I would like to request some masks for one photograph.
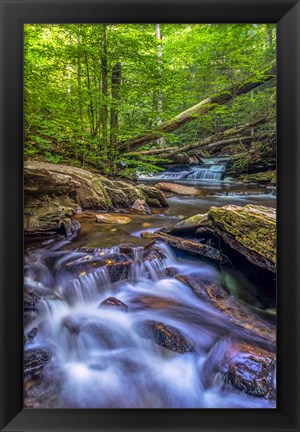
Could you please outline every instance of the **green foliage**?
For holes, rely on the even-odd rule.
[[[144,174],[142,175],[163,171],[164,169],[155,164],[157,163],[166,163],[171,162],[167,159],[164,159],[157,157],[149,155],[142,155],[138,154],[133,154],[125,156],[120,156],[117,160],[119,167],[119,175],[126,177],[134,177],[138,174]]]
[[[155,24],[26,24],[24,43],[25,63],[24,80],[25,114],[24,118],[25,158],[40,158],[54,163],[65,162],[80,166],[90,166],[106,173],[127,175],[139,172],[157,172],[157,159],[138,157],[122,157],[110,138],[112,131],[120,142],[152,130],[162,121],[167,120],[204,99],[240,82],[266,66],[275,59],[275,25],[232,24],[160,24],[162,40],[156,39]],[[259,118],[266,113],[274,114],[276,105],[275,82],[271,82],[237,98],[229,104],[221,106],[172,133],[163,135],[163,145],[179,147],[203,138],[228,128]],[[122,74],[119,100],[114,99],[112,92],[112,67],[121,62]],[[118,113],[118,124],[114,131],[110,125],[113,111]],[[144,149],[158,148],[162,143],[151,142]],[[105,81],[107,89],[102,88]]]

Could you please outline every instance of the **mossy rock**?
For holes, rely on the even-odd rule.
[[[252,174],[244,174],[239,177],[238,178],[239,181],[242,181],[246,183],[254,183],[267,184],[276,185],[276,170],[271,170],[269,171],[265,171]]]
[[[60,231],[60,227],[64,225],[65,218],[70,218],[79,207],[84,210],[97,210],[112,211],[122,208],[130,208],[136,200],[145,201],[148,205],[160,207],[168,207],[164,194],[155,188],[143,185],[137,186],[124,181],[110,180],[103,176],[83,169],[67,165],[53,164],[36,161],[27,161],[24,169],[25,177],[25,224],[24,229],[26,234],[54,234]]]
[[[220,237],[231,247],[241,253],[252,263],[262,268],[275,272],[276,268],[276,210],[268,207],[252,205],[247,205],[243,207],[231,205],[221,207],[211,207],[208,213],[209,223],[216,235]]]
[[[189,227],[193,226],[195,229],[201,226],[207,225],[208,221],[208,215],[207,213],[205,214],[198,214],[193,216],[178,223],[173,229],[177,227]]]

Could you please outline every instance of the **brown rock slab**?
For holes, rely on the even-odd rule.
[[[196,240],[184,239],[183,238],[167,234],[161,231],[154,232],[144,232],[140,235],[144,238],[149,238],[161,240],[167,243],[171,246],[175,248],[189,252],[195,254],[203,256],[210,259],[223,262],[227,262],[227,258],[223,255],[217,249],[202,243]]]
[[[204,194],[198,189],[194,187],[181,185],[174,183],[160,182],[155,185],[156,188],[163,191],[170,192],[180,195],[184,195],[199,196]]]
[[[96,216],[96,220],[98,223],[111,224],[127,224],[131,222],[131,220],[129,217],[125,216],[121,216],[108,213],[104,213],[102,214],[97,214]]]

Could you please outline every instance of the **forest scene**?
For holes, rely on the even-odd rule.
[[[24,408],[276,408],[276,26],[272,24],[25,24],[24,32]]]

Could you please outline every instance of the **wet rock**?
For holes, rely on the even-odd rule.
[[[104,347],[109,348],[111,349],[115,347],[116,344],[115,337],[112,331],[101,323],[93,321],[87,321],[81,328],[80,332],[83,334],[85,333],[91,336],[92,337],[99,343]]]
[[[253,353],[249,352],[245,352],[233,358],[229,365],[228,372],[227,371],[228,380],[234,387],[252,396],[270,398],[274,394],[275,368],[275,364],[274,359],[265,355],[258,353]]]
[[[118,253],[114,254],[111,254],[107,260],[106,259],[106,264],[108,271],[109,276],[112,283],[121,280],[126,279],[128,276],[130,267],[133,262],[131,258],[127,255],[125,254]]]
[[[146,335],[152,339],[155,343],[168,349],[175,352],[180,353],[190,352],[194,351],[194,347],[192,342],[185,337],[179,330],[174,327],[170,325],[166,325],[163,323],[156,321],[152,321],[150,320],[145,323],[146,325]]]
[[[41,373],[42,369],[47,365],[51,358],[51,353],[45,349],[39,348],[29,349],[24,351],[24,371],[25,381],[28,381]]]
[[[27,335],[27,340],[30,342],[35,338],[38,332],[38,328],[34,327],[34,329],[33,327]]]
[[[174,248],[186,251],[195,254],[203,256],[207,258],[225,263],[227,259],[219,250],[208,245],[204,244],[197,240],[184,239],[182,238],[167,234],[161,231],[157,231],[155,232],[144,232],[140,235],[144,238],[152,238],[164,241]]]
[[[144,256],[143,260],[146,261],[158,260],[163,261],[167,258],[166,257],[162,251],[157,247],[154,247],[147,251],[147,252]]]
[[[166,270],[167,274],[171,277],[175,277],[176,275],[180,273],[180,269],[175,268],[177,267],[169,266],[171,267],[167,267]]]
[[[129,311],[128,310],[128,306],[124,303],[118,299],[114,297],[110,297],[101,302],[98,308],[107,307],[119,310],[125,312]]]
[[[221,312],[225,314],[231,323],[243,330],[243,334],[248,337],[254,338],[270,350],[275,350],[276,344],[276,326],[260,317],[250,306],[233,296],[217,281],[204,278],[200,275],[179,275],[174,276],[178,280],[191,288],[197,297],[206,302],[212,305]]]
[[[36,311],[37,309],[37,307],[41,297],[35,293],[33,289],[26,286],[24,288],[24,295],[23,300],[24,310],[27,311]]]
[[[80,222],[76,220],[72,220],[69,218],[64,218],[64,220],[60,221],[58,224],[58,228],[62,233],[68,237],[75,233],[78,233],[80,230],[81,226]]]
[[[74,249],[74,251],[79,252],[81,252],[94,255],[98,255],[102,253],[103,252],[103,248],[96,248],[84,247],[81,247]]]
[[[155,186],[157,189],[162,190],[167,192],[171,192],[179,195],[196,196],[203,195],[203,193],[198,189],[194,187],[187,186],[181,185],[175,183],[161,182],[162,183],[157,183]]]
[[[115,282],[124,279],[128,276],[130,266],[133,262],[132,258],[128,255],[123,253],[115,253],[107,255],[102,255],[102,251],[94,255],[90,254],[75,260],[66,264],[65,268],[71,276],[77,278],[84,277],[89,274],[95,272],[101,268],[106,268],[111,282]]]
[[[127,254],[133,257],[142,249],[144,252],[148,250],[154,245],[155,241],[150,239],[146,239],[138,237],[136,237],[132,239],[131,238],[130,243],[124,243],[119,246],[119,249],[121,253]]]
[[[23,318],[24,320],[24,327],[28,327],[29,326],[36,320],[38,315],[36,310],[24,310]]]
[[[147,308],[157,310],[161,309],[162,310],[173,308],[178,308],[179,304],[179,303],[172,299],[155,296],[149,295],[144,295],[134,299],[133,304],[134,302],[134,308],[137,309],[143,309]]]
[[[84,318],[81,317],[77,315],[68,314],[70,315],[67,315],[62,319],[61,324],[64,328],[68,329],[71,334],[79,334],[79,332],[84,321]]]
[[[102,267],[106,265],[106,261],[104,258],[92,255],[86,255],[86,256],[78,259],[74,261],[67,263],[65,267],[74,277],[80,277],[84,276],[89,273],[93,272]]]
[[[144,200],[137,199],[132,206],[131,209],[135,211],[140,214],[145,215],[151,214],[151,211],[148,205]]]
[[[224,377],[224,385],[230,385],[236,389],[254,397],[262,397],[268,399],[274,399],[276,394],[276,358],[274,354],[255,346],[244,343],[229,341],[221,341],[210,352],[203,367],[204,374],[208,374],[210,383],[213,381],[214,376],[219,373]]]
[[[103,214],[97,214],[96,216],[96,220],[98,223],[113,224],[127,224],[131,222],[131,220],[129,217],[123,216],[114,215],[107,213]]]

